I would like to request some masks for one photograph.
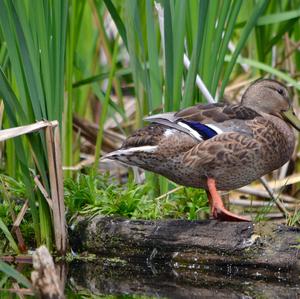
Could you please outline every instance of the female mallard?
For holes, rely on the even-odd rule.
[[[226,210],[217,190],[229,190],[239,188],[282,166],[291,158],[295,144],[295,137],[290,124],[300,131],[300,122],[296,117],[292,108],[292,103],[286,87],[277,81],[268,79],[260,79],[249,86],[243,95],[240,104],[232,105],[221,103],[205,105],[201,104],[184,109],[176,113],[165,113],[151,116],[145,119],[152,123],[148,126],[138,130],[131,136],[127,138],[120,149],[110,153],[103,157],[139,167],[160,174],[181,185],[204,188],[207,192],[213,217],[218,219],[232,221],[243,221],[248,220]]]

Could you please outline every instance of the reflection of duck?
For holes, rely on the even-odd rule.
[[[128,137],[120,149],[106,155],[105,158],[116,160],[160,174],[181,185],[204,188],[207,190],[209,201],[214,218],[231,221],[242,221],[246,219],[232,213],[225,209],[217,190],[229,190],[241,187],[280,167],[290,159],[295,145],[295,137],[290,124],[300,130],[300,122],[296,117],[293,111],[287,89],[284,85],[274,80],[260,79],[249,86],[242,97],[241,103],[236,105],[227,105],[222,103],[203,105],[201,104],[184,109],[176,113],[165,113],[151,116],[145,119],[152,123],[148,126],[136,131],[132,136]]]

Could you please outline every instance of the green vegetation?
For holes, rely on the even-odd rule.
[[[76,212],[83,214],[93,216],[98,214],[103,215],[112,215],[128,217],[135,219],[150,219],[173,218],[186,218],[191,220],[198,219],[200,211],[208,213],[207,200],[204,190],[189,188],[177,188],[170,194],[154,198],[151,190],[151,186],[149,183],[138,185],[131,182],[124,185],[116,184],[116,182],[112,182],[108,175],[93,177],[85,175],[79,175],[76,180],[68,179],[65,183],[65,197],[67,205],[69,209],[69,214],[73,216]]]
[[[249,81],[258,77],[272,75],[290,85],[296,103],[300,88],[299,80],[300,56],[299,48],[300,28],[299,0],[261,0],[255,1],[229,0],[217,1],[201,0],[189,1],[167,0],[127,0],[123,1],[109,0],[51,0],[37,1],[33,7],[32,1],[2,0],[0,4],[0,96],[4,105],[0,104],[0,124],[5,128],[20,126],[42,120],[58,120],[61,132],[67,210],[69,219],[77,213],[115,215],[137,218],[155,219],[167,217],[195,219],[208,212],[206,198],[202,190],[178,188],[166,179],[147,173],[145,183],[136,185],[131,181],[131,169],[121,176],[123,184],[106,176],[99,176],[97,170],[105,171],[98,159],[103,153],[120,147],[123,136],[144,125],[142,117],[152,113],[175,110],[200,102],[205,102],[225,96],[229,101],[237,98],[240,91]],[[54,196],[50,186],[48,153],[44,130],[1,143],[1,187],[0,230],[16,253],[20,250],[20,236],[29,244],[36,246],[45,242],[50,249],[53,243],[54,221],[53,212],[36,182],[37,178],[50,198]],[[12,230],[12,224],[28,200],[29,207],[23,217],[18,232]],[[203,94],[195,80],[198,74],[212,96]],[[286,223],[296,225],[299,221],[299,209],[295,209]],[[90,175],[83,175],[80,167],[76,168],[81,161],[93,166],[84,170]],[[300,163],[295,156],[290,169],[300,170]],[[297,186],[288,190],[290,196],[297,197]],[[262,215],[271,211],[266,208]],[[275,173],[270,179],[278,178]]]
[[[229,101],[235,101],[239,96],[240,92],[250,81],[259,77],[270,76],[281,80],[290,86],[295,104],[299,106],[300,32],[300,0],[122,0],[0,0],[0,124],[2,129],[27,125],[42,120],[58,120],[61,136],[64,177],[66,216],[69,224],[78,214],[90,216],[101,215],[113,215],[138,219],[158,219],[165,218],[206,219],[209,214],[206,195],[203,190],[180,187],[159,176],[147,172],[141,185],[134,183],[132,169],[126,170],[110,165],[109,170],[116,175],[102,174],[108,170],[99,160],[102,154],[118,148],[127,134],[144,125],[143,117],[152,113],[172,111],[197,103],[217,100],[224,97]],[[56,196],[51,184],[53,180],[62,182],[64,178],[51,176],[51,162],[46,131],[42,130],[0,143],[0,254],[17,254],[45,243],[49,249],[55,250],[57,223],[57,211],[64,217],[64,212],[54,207],[52,199]],[[15,287],[10,278],[19,283],[20,287],[31,288],[30,282],[12,267],[0,260],[0,289]],[[299,205],[290,209],[285,223],[295,226],[300,224],[299,193],[300,184],[298,178],[297,183],[284,189],[282,194],[289,196],[287,202]],[[288,170],[270,175],[268,180],[275,180],[300,171],[299,155],[295,155]],[[255,221],[265,220],[270,212],[274,212],[275,205],[272,200],[268,206],[256,208],[258,212]],[[108,298],[147,298],[142,296],[112,296]],[[200,77],[210,94],[205,93],[199,83]],[[244,210],[254,212],[250,203]],[[90,294],[81,294],[78,298],[90,297]],[[297,154],[300,148],[298,141]]]
[[[14,278],[17,282],[26,287],[29,288],[31,287],[31,283],[27,280],[27,278],[23,276],[20,272],[17,271],[12,267],[1,261],[0,262],[0,273],[2,273],[2,274],[0,282],[0,288],[3,288],[4,284],[6,284],[8,277],[10,277]]]

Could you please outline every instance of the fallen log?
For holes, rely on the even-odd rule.
[[[219,273],[225,271],[226,274],[234,275],[236,273],[250,277],[254,275],[264,275],[264,277],[277,278],[283,275],[299,279],[300,267],[300,229],[266,222],[259,223],[204,221],[172,220],[147,221],[141,220],[130,220],[112,217],[102,217],[98,216],[92,219],[79,218],[70,231],[70,245],[75,252],[86,252],[100,256],[119,258],[130,262],[138,260],[152,264],[167,263],[172,269],[187,269],[191,268],[195,271],[209,272],[214,271]]]

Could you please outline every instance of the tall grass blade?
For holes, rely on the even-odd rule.
[[[157,108],[161,105],[162,99],[162,84],[161,71],[159,67],[159,51],[157,43],[157,39],[155,31],[155,27],[153,11],[152,2],[151,0],[147,0],[145,8],[146,12],[147,37],[147,41],[149,64],[149,69],[150,89],[151,95],[148,95],[149,107],[150,112]]]
[[[97,138],[95,150],[95,158],[94,163],[93,170],[92,174],[95,175],[97,171],[101,150],[103,138],[104,127],[104,123],[106,119],[107,115],[108,108],[112,86],[113,79],[116,67],[118,48],[118,39],[116,39],[115,42],[113,53],[112,62],[112,66],[109,77],[108,81],[108,85],[106,91],[104,101],[102,104],[102,111],[101,116],[99,119],[99,129],[97,134]]]
[[[211,92],[214,96],[216,93],[219,81],[221,77],[221,73],[223,68],[224,68],[224,59],[226,54],[228,50],[228,45],[234,31],[234,28],[236,24],[239,12],[240,12],[241,6],[243,2],[242,0],[235,0],[237,1],[233,1],[227,14],[225,22],[224,35],[222,38],[223,32],[223,28],[219,28],[221,29],[221,35],[219,35],[220,40],[219,45],[221,47],[214,50],[218,53],[217,56],[217,63],[215,69],[212,83]],[[221,22],[220,25],[221,27]]]
[[[292,78],[287,74],[282,72],[277,69],[270,66],[264,63],[254,60],[247,58],[239,57],[237,60],[237,62],[241,64],[244,63],[255,68],[265,71],[267,73],[272,74],[277,77],[285,81],[290,84],[294,87],[300,90],[300,83]],[[229,57],[226,58],[230,59]]]
[[[4,273],[8,276],[13,278],[14,279],[19,283],[28,288],[32,288],[32,286],[31,284],[26,277],[16,270],[11,266],[4,262],[0,260],[0,271]]]
[[[198,68],[201,51],[204,35],[204,31],[206,18],[208,7],[208,0],[204,0],[200,2],[198,14],[198,25],[197,38],[195,43],[194,43],[192,56],[191,60],[191,64],[189,69],[185,85],[185,89],[183,98],[182,103],[182,107],[186,107],[192,105],[193,101],[193,95],[195,80]]]
[[[222,41],[222,36],[224,32],[225,24],[228,14],[229,16],[230,9],[229,11],[230,5],[230,0],[224,0],[219,8],[217,21],[216,19],[217,24],[215,24],[216,28],[214,34],[213,43],[211,48],[210,46],[210,61],[209,65],[207,62],[207,64],[210,70],[208,77],[206,81],[206,85],[211,92],[213,97],[215,97],[215,94],[216,90],[212,88],[213,84],[214,77],[216,73],[216,67],[215,67],[218,60],[218,55]],[[217,75],[216,74],[216,81],[217,83],[219,79]],[[222,59],[221,57],[220,60]]]
[[[267,6],[269,1],[267,0],[262,0],[258,2],[258,3],[244,28],[239,40],[238,45],[237,43],[236,48],[232,56],[232,59],[226,69],[225,72],[220,92],[220,97],[222,97],[224,92],[224,90],[229,80],[230,76],[230,75],[238,57],[248,38],[251,31],[252,31],[256,24],[258,19],[265,10]]]
[[[173,78],[173,110],[177,111],[180,107],[180,104],[182,96],[182,81],[184,66],[183,62],[184,48],[184,42],[186,30],[185,23],[186,25],[186,15],[187,1],[178,1],[175,5],[175,9],[173,35],[173,45],[174,51],[173,58],[174,56],[173,67],[173,73],[174,71]]]
[[[263,25],[276,24],[274,23],[278,24],[280,22],[286,21],[300,17],[300,9],[296,10],[284,12],[283,12],[267,15],[259,17],[257,24],[259,26]]]
[[[116,9],[111,0],[104,0],[104,2],[111,16],[114,21],[117,28],[118,28],[118,32],[122,39],[127,49],[128,47],[127,36],[125,26]]]
[[[40,241],[39,217],[36,205],[34,196],[32,191],[33,189],[33,185],[28,165],[28,161],[23,144],[19,138],[14,139],[15,149],[18,159],[20,162],[21,171],[23,175],[23,179],[26,186],[27,195],[29,200],[34,226],[36,240],[39,245]],[[0,68],[0,96],[2,97],[5,104],[6,112],[9,118],[10,126],[14,127],[18,125],[15,112],[19,110],[19,117],[24,117],[25,120],[25,115],[17,100],[15,95],[8,82],[4,74]]]
[[[165,0],[163,1],[164,13],[164,45],[165,67],[165,100],[164,107],[165,111],[173,111],[173,92],[174,86],[173,88],[174,65],[174,56],[173,49],[174,51],[173,40],[173,35],[172,20],[170,2],[171,1]]]
[[[202,79],[206,85],[210,86],[209,78],[211,78],[213,73],[214,69],[210,63],[208,62],[212,59],[211,54],[213,43],[215,39],[215,27],[220,24],[218,24],[217,18],[217,14],[219,6],[219,3],[216,1],[209,1],[209,4],[207,14],[207,18],[205,24],[205,32],[204,41],[202,47],[202,54],[200,58],[199,72],[200,72]]]

